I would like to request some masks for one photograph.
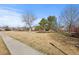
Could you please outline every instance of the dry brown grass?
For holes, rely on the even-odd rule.
[[[0,38],[0,55],[9,55],[10,54],[8,50],[1,37]]]
[[[65,36],[57,33],[52,33],[50,36],[53,38],[52,43],[54,44],[63,51],[67,54],[72,55],[79,55],[79,48],[77,48],[76,49],[75,44],[79,42],[79,41],[77,41],[75,40],[79,40],[79,39],[68,37]]]
[[[61,54],[64,54],[63,52],[65,52],[66,54],[79,54],[79,49],[74,46],[73,43],[76,43],[72,41],[69,40],[70,38],[63,35],[54,32],[54,33],[35,33],[35,32],[20,32],[20,31],[8,31],[8,32],[5,32],[7,34],[12,37],[15,38],[20,41],[31,46],[34,48],[42,52],[46,53],[46,54],[56,54],[59,55],[60,54],[61,55]],[[52,46],[51,44],[49,44],[50,42],[53,43],[56,47]],[[61,49],[62,51],[58,50]],[[56,49],[59,48],[59,49]],[[58,47],[56,48],[56,47]],[[62,51],[64,51],[62,52]]]

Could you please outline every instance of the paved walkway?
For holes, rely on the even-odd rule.
[[[8,36],[2,33],[0,33],[1,37],[2,35],[3,40],[5,43],[7,47],[12,55],[43,55],[43,53],[41,53],[32,48],[27,45],[26,45],[19,41]]]

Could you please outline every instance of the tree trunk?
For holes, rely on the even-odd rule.
[[[71,23],[69,26],[68,32],[69,31],[70,34],[71,30]]]
[[[29,27],[29,31],[32,31],[32,28],[30,24]]]

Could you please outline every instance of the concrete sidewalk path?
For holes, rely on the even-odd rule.
[[[3,40],[5,43],[7,47],[12,55],[42,55],[44,54],[40,52],[35,50],[35,49],[32,48],[27,45],[26,45],[19,41],[4,34],[5,33],[0,33],[1,37],[2,35]]]

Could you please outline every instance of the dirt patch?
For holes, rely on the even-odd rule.
[[[1,37],[0,38],[0,55],[9,55],[10,53],[6,46]]]

